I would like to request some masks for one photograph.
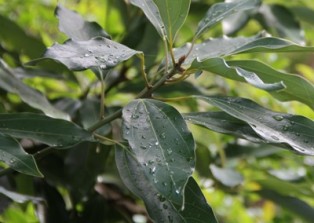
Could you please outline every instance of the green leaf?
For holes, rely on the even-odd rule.
[[[31,58],[36,58],[41,56],[45,50],[45,45],[39,40],[27,34],[17,23],[13,21],[8,19],[10,17],[8,16],[4,16],[0,15],[0,24],[1,30],[0,34],[1,44],[3,46],[11,46],[15,50],[21,54],[25,54]]]
[[[65,113],[52,106],[45,96],[44,96],[35,90],[26,85],[19,79],[15,75],[12,71],[4,62],[5,61],[0,60],[0,87],[5,90],[11,93],[18,94],[21,99],[26,103],[32,107],[38,109],[42,111],[47,115],[52,117],[64,119],[69,119],[69,116]]]
[[[280,36],[280,37],[287,38],[299,44],[304,45],[305,43],[305,39],[303,30],[301,28],[299,21],[297,21],[291,11],[287,8],[282,5],[274,4],[273,5],[263,4],[259,9],[259,16],[257,17],[261,22],[265,29]]]
[[[178,31],[182,26],[185,21],[189,11],[191,0],[170,0],[172,1],[166,0],[154,0],[154,1],[158,8],[162,19],[166,29],[168,39],[170,44],[172,45],[176,37]]]
[[[199,37],[199,36],[211,27],[220,21],[228,17],[233,14],[244,11],[252,9],[259,7],[259,6],[261,2],[260,0],[242,0],[238,1],[229,3],[217,3],[212,6],[207,12],[205,16],[200,22],[198,25],[197,32],[196,30],[195,38]]]
[[[43,177],[43,176],[38,169],[37,165],[33,156],[26,153],[17,141],[11,137],[0,133],[0,160],[6,163],[8,166],[17,171],[25,174],[34,176],[39,177]]]
[[[1,186],[0,187],[0,193],[14,201],[19,203],[23,203],[29,201],[33,202],[34,203],[44,202],[44,199],[40,197],[36,197],[22,194],[7,190],[7,189]]]
[[[145,172],[146,177],[150,180],[159,192],[169,200],[179,205],[183,205],[183,194],[185,185],[188,179],[192,174],[195,163],[194,141],[192,135],[188,129],[186,124],[179,112],[172,107],[164,103],[155,100],[147,99],[142,99],[133,101],[123,108],[123,136],[128,142],[135,156]]]
[[[94,37],[101,36],[106,38],[110,38],[110,37],[102,28],[98,23],[94,22],[88,22],[83,19],[79,14],[66,8],[59,4],[56,8],[55,10],[55,14],[59,20],[59,30],[63,32],[74,41],[84,41],[89,40]]]
[[[294,6],[289,8],[298,18],[299,19],[308,23],[311,25],[313,25],[314,24],[314,20],[313,16],[314,10],[308,7],[304,6]]]
[[[250,14],[252,14],[254,10],[247,10],[247,11],[236,13],[232,15],[225,19],[223,19],[222,24],[223,33],[226,35],[232,35],[236,33],[242,28],[246,25],[250,18]]]
[[[199,62],[196,60],[194,61],[189,69],[191,73],[194,73],[196,69],[197,70],[205,70],[228,78],[233,77],[233,79],[247,82],[255,87],[271,92],[273,91],[277,91],[285,89],[285,85],[282,81],[278,80],[277,81],[279,82],[273,83],[264,83],[262,79],[255,73],[236,66],[232,67],[227,64],[224,59],[220,58],[213,58],[205,61]]]
[[[93,141],[92,136],[90,133],[71,122],[59,119],[55,119],[42,115],[38,114],[24,113],[19,113],[17,114],[0,114],[0,132],[17,138],[29,138],[46,144],[52,146],[69,146],[80,142],[87,141]]]
[[[242,175],[236,171],[232,169],[228,168],[220,168],[213,164],[211,164],[210,167],[210,169],[214,177],[220,182],[224,185],[230,187],[234,187],[239,185],[244,182],[242,181],[244,180]]]
[[[144,13],[153,26],[155,27],[160,36],[164,39],[168,38],[167,37],[167,32],[165,28],[165,25],[162,19],[158,8],[154,1],[155,0],[130,0],[129,2],[134,5],[140,8]]]
[[[278,99],[282,101],[287,101],[296,100],[306,104],[314,109],[314,98],[311,96],[314,95],[314,86],[310,82],[303,78],[303,77],[278,71],[258,61],[252,60],[238,60],[226,61],[221,58],[213,58],[200,62],[194,61],[190,67],[187,72],[193,73],[196,70],[205,70],[230,79],[244,82],[244,81],[248,82],[254,86],[268,91],[271,95]],[[253,73],[254,74],[253,79],[245,79],[236,71],[240,68]],[[279,87],[283,85],[285,88],[279,91],[269,91],[268,87],[270,86]],[[263,85],[259,85],[260,82]],[[268,84],[263,84],[265,82]]]
[[[48,48],[43,58],[50,58],[59,61],[72,70],[84,70],[89,68],[93,68],[108,69],[115,66],[121,62],[127,60],[131,57],[136,54],[141,54],[141,52],[133,50],[123,45],[108,39],[101,37],[96,37],[86,41],[81,41],[67,40],[64,44],[60,44],[56,43],[52,47]],[[31,64],[32,64],[43,59],[38,59],[40,60],[32,61]]]
[[[211,38],[204,41],[195,45],[184,62],[184,65],[188,65],[192,63],[196,59],[199,61],[203,61],[210,58],[232,55],[234,51],[235,51],[245,45],[263,37],[266,33],[261,33],[251,37],[240,37],[230,38],[225,36],[221,38]],[[192,43],[188,43],[183,46],[179,48],[174,49],[174,53],[176,60],[183,56],[187,54],[192,46]]]
[[[271,143],[280,145],[282,144],[290,146],[293,150],[302,154],[314,155],[314,136],[310,133],[314,132],[314,122],[302,116],[296,116],[272,111],[264,108],[251,100],[234,97],[224,97],[214,96],[212,97],[196,96],[195,97],[216,106],[229,114],[248,123],[260,137]]]
[[[262,197],[272,201],[277,204],[289,211],[297,215],[303,219],[307,222],[311,223],[313,221],[314,217],[314,208],[304,201],[296,197],[286,196],[284,196],[271,190],[262,190],[255,192],[258,194]]]
[[[232,116],[224,112],[195,112],[193,113],[188,113],[184,114],[184,119],[191,123],[203,126],[209,129],[220,133],[229,134],[246,139],[253,142],[264,143],[266,142],[259,137],[253,129],[245,122],[235,118]]]
[[[216,223],[217,221],[211,208],[207,203],[200,189],[194,179],[191,176],[186,185],[184,195],[185,199],[184,210],[179,204],[175,204],[157,190],[155,183],[151,181],[145,172],[145,168],[143,166],[131,152],[124,148],[118,147],[116,149],[116,162],[121,178],[126,186],[135,194],[143,200],[150,217],[155,222],[180,222],[187,223],[191,222],[210,223]]]
[[[195,44],[192,50],[186,59],[183,65],[187,66],[193,62],[196,58],[200,62],[212,58],[226,56],[243,53],[266,52],[272,53],[281,52],[314,52],[314,47],[307,47],[301,46],[287,40],[282,39],[273,37],[265,37],[266,33],[261,33],[251,37],[238,37],[232,38],[226,37],[211,39],[206,40],[201,43]],[[176,60],[188,53],[192,45],[191,43],[188,43],[183,46],[174,50]]]
[[[278,71],[268,66],[261,62],[252,60],[235,60],[231,61],[227,61],[228,66],[235,66],[240,67],[249,71],[254,72],[265,82],[277,82],[282,81],[286,88],[280,91],[270,92],[273,96],[282,101],[287,101],[296,100],[301,102],[305,104],[314,109],[314,85],[307,80],[301,76],[291,74]],[[233,75],[229,72],[228,74],[223,72],[219,74],[231,79],[238,80],[239,78]]]

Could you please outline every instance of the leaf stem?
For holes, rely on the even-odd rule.
[[[149,83],[146,72],[145,71],[145,60],[144,55],[142,52],[141,54],[137,54],[137,55],[139,58],[141,62],[141,72],[145,82],[147,88],[151,88],[153,86]]]

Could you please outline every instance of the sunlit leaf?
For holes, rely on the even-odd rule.
[[[123,61],[127,60],[131,57],[136,54],[140,54],[141,52],[133,50],[123,45],[108,39],[101,37],[96,37],[86,41],[81,41],[67,40],[64,44],[60,44],[56,43],[52,47],[48,48],[43,58],[50,58],[58,61],[62,63],[72,70],[84,70],[89,68],[93,68],[108,69],[115,66]],[[31,64],[38,62],[38,61],[32,61]]]
[[[265,83],[256,73],[249,71],[246,70],[240,67],[232,67],[227,64],[222,58],[214,58],[199,62],[195,60],[189,69],[193,74],[195,69],[200,70],[204,70],[215,73],[222,76],[227,77],[234,77],[235,80],[240,79],[241,81],[245,81],[252,85],[256,87],[270,92],[275,91],[283,90],[285,88],[285,84],[281,81],[277,80],[279,82],[273,83]],[[241,77],[243,78],[238,78]]]
[[[44,199],[40,197],[36,197],[22,194],[12,191],[8,190],[5,188],[1,186],[0,187],[0,193],[14,201],[19,203],[23,203],[29,201],[33,202],[34,203],[44,202]]]
[[[16,114],[0,114],[0,132],[18,138],[28,138],[53,146],[67,146],[75,144],[80,142],[87,141],[93,141],[92,136],[90,133],[71,122],[59,119],[55,119],[42,115],[38,114],[24,113],[18,113]]]
[[[228,168],[220,168],[213,164],[211,164],[210,167],[210,169],[214,177],[220,182],[224,185],[230,187],[234,187],[240,185],[243,181],[244,180],[242,175],[236,171],[232,169]]]
[[[193,113],[184,113],[184,117],[187,121],[198,125],[203,126],[209,129],[220,133],[229,134],[246,139],[253,142],[265,143],[265,141],[259,137],[253,129],[245,122],[235,118],[232,116],[224,112],[195,112]]]
[[[217,3],[212,6],[207,12],[205,16],[200,22],[198,25],[198,28],[196,32],[196,38],[198,37],[207,30],[211,27],[217,23],[233,14],[243,11],[244,11],[256,8],[260,5],[261,1],[259,0],[242,0],[238,1],[229,3]]]
[[[44,176],[40,173],[40,172],[36,164],[34,157],[25,152],[21,146],[16,140],[9,136],[0,133],[0,161],[1,161],[5,162],[8,166],[17,171],[25,174],[40,177]],[[0,123],[2,124],[1,120]]]
[[[42,111],[47,115],[55,118],[68,119],[69,119],[69,116],[65,113],[52,106],[45,96],[33,89],[23,83],[20,79],[16,78],[14,74],[10,68],[1,60],[0,61],[0,87],[5,90],[11,93],[18,94],[21,99],[26,103],[32,107],[33,107]]]
[[[172,44],[176,37],[176,35],[178,31],[184,23],[189,11],[191,0],[170,0],[172,1],[166,0],[154,0],[154,1],[158,8],[162,19],[166,29],[167,35],[168,38],[170,43]]]
[[[305,42],[304,33],[302,29],[298,20],[296,20],[294,16],[290,10],[282,5],[274,4],[273,5],[263,4],[259,9],[259,14],[258,19],[262,20],[261,24],[263,24],[265,29],[282,37],[287,38],[299,44],[303,45]]]
[[[83,19],[79,14],[66,8],[61,5],[58,5],[55,10],[55,15],[58,17],[59,21],[59,30],[63,32],[74,41],[84,41],[89,40],[94,37],[100,36],[108,38],[110,38],[110,37],[102,28],[98,23],[94,22],[88,22]]]
[[[194,179],[191,177],[186,185],[184,194],[185,200],[184,208],[183,211],[181,205],[175,204],[157,190],[155,183],[151,181],[145,172],[145,168],[143,166],[136,158],[134,154],[125,148],[116,147],[116,162],[121,178],[126,186],[135,194],[143,200],[150,217],[155,222],[180,222],[187,223],[192,222],[209,223],[216,223],[217,221],[211,208],[207,203],[200,189]]]
[[[195,164],[194,161],[195,157],[194,150],[194,141],[192,135],[188,129],[186,124],[179,112],[172,107],[164,103],[154,100],[146,99],[135,100],[128,104],[123,110],[123,136],[128,142],[134,154],[144,171],[146,176],[153,184],[157,191],[164,196],[170,201],[179,205],[183,203],[183,194],[185,185],[193,170]]]
[[[290,146],[293,150],[302,154],[314,155],[314,136],[311,134],[314,130],[314,122],[302,116],[298,116],[276,112],[264,108],[252,101],[248,99],[233,97],[225,97],[213,96],[211,97],[197,96],[195,97],[216,106],[234,117],[247,122],[258,135],[270,143],[277,144],[282,144]]]
[[[223,33],[226,35],[231,35],[236,33],[237,32],[246,25],[250,18],[250,13],[253,13],[249,10],[247,11],[236,13],[232,15],[225,19],[223,19],[222,24]],[[254,11],[253,9],[252,11]]]
[[[140,8],[144,13],[149,20],[156,29],[159,34],[163,39],[166,38],[167,38],[167,33],[164,22],[163,21],[161,17],[160,12],[157,6],[154,1],[155,0],[130,0],[129,2],[134,5]]]

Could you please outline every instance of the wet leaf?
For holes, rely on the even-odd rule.
[[[155,100],[147,99],[135,100],[128,104],[123,110],[123,136],[128,142],[136,158],[145,172],[146,177],[151,181],[158,191],[170,201],[179,205],[183,205],[183,195],[185,184],[192,173],[195,165],[194,142],[192,135],[188,129],[186,124],[180,113],[171,106]]]
[[[209,71],[225,77],[233,77],[237,80],[239,78],[234,76],[237,76],[242,77],[242,82],[244,78],[244,80],[255,87],[262,89],[269,92],[282,90],[285,89],[285,85],[283,81],[277,80],[279,82],[273,83],[265,83],[256,73],[249,71],[246,70],[240,67],[232,67],[227,64],[222,58],[212,58],[202,62],[194,61],[189,69],[193,74],[195,69]]]
[[[123,61],[127,60],[131,57],[136,54],[141,54],[141,52],[133,50],[123,45],[108,39],[101,37],[96,37],[86,41],[79,41],[69,40],[62,44],[55,44],[47,50],[43,58],[33,61],[29,64],[33,64],[45,58],[50,58],[58,61],[62,63],[66,66],[71,70],[84,70],[90,68],[99,68],[104,70],[115,66]]]
[[[29,138],[46,144],[52,146],[69,146],[80,142],[87,141],[93,141],[92,136],[90,133],[71,122],[59,119],[55,119],[42,115],[38,114],[26,113],[19,113],[17,114],[0,114],[0,132],[17,138]]]
[[[133,153],[125,148],[117,147],[116,150],[116,162],[121,178],[126,186],[135,194],[143,200],[150,217],[155,222],[180,222],[187,223],[192,222],[209,223],[216,223],[217,221],[211,208],[207,203],[200,189],[194,179],[191,176],[186,186],[184,194],[185,200],[184,209],[179,205],[174,203],[158,191],[154,183],[148,178],[144,167],[137,159]]]
[[[196,112],[192,113],[184,113],[184,119],[191,123],[203,126],[209,129],[220,133],[229,134],[246,139],[253,142],[264,143],[266,142],[259,137],[251,127],[245,122],[235,118],[232,116],[224,112]]]
[[[271,111],[262,107],[256,103],[248,99],[233,97],[222,97],[216,96],[211,97],[197,96],[195,97],[207,102],[221,109],[234,117],[246,122],[247,122],[258,135],[269,143],[278,144],[282,144],[290,146],[293,150],[302,154],[314,155],[314,137],[311,132],[314,132],[314,122],[302,116],[293,115]]]
[[[79,14],[66,8],[59,4],[56,8],[55,10],[55,14],[56,16],[59,20],[59,30],[63,32],[74,41],[84,41],[89,40],[94,37],[101,36],[106,38],[110,38],[110,37],[102,28],[98,23],[85,21]]]
[[[217,3],[212,6],[207,12],[205,16],[200,22],[198,25],[198,28],[196,32],[195,38],[199,37],[200,35],[217,23],[233,14],[244,11],[256,8],[258,8],[261,2],[260,0],[242,0],[238,1],[229,3]]]
[[[8,166],[17,171],[28,175],[39,177],[43,177],[43,176],[40,172],[35,161],[34,157],[25,152],[21,146],[16,140],[9,136],[4,134],[0,133],[0,161],[1,161],[5,162]]]

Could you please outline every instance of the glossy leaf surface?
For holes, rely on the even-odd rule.
[[[157,31],[162,38],[167,38],[167,31],[165,27],[165,25],[163,21],[159,10],[157,6],[154,1],[155,0],[130,0],[130,3],[140,8],[144,13],[148,19],[150,21]]]
[[[110,37],[101,27],[98,23],[94,22],[88,22],[83,19],[79,14],[66,8],[61,5],[58,5],[55,10],[55,14],[59,20],[59,30],[63,32],[74,41],[85,41],[90,39],[94,37],[100,36],[108,38],[110,38]]]
[[[314,137],[312,133],[314,130],[314,122],[302,116],[296,116],[272,111],[264,108],[252,101],[248,99],[232,97],[210,97],[196,96],[197,98],[216,106],[229,114],[248,123],[257,134],[269,143],[278,144],[282,144],[290,146],[294,150],[302,154],[314,155]]]
[[[24,113],[20,113],[16,114],[0,114],[0,132],[17,138],[29,138],[46,144],[52,146],[67,146],[75,144],[84,141],[93,141],[92,136],[90,133],[71,122],[66,121],[58,119],[54,119],[43,115],[38,114]]]
[[[128,104],[123,110],[123,136],[128,142],[135,156],[145,172],[146,177],[153,183],[157,191],[171,201],[179,205],[183,203],[183,194],[185,185],[193,170],[195,165],[194,142],[192,135],[188,129],[186,124],[180,113],[171,106],[155,100],[147,99],[135,100]]]
[[[171,44],[172,44],[175,39],[176,35],[178,31],[184,23],[189,11],[191,0],[170,0],[172,1],[166,0],[154,0],[154,1],[158,8],[162,19],[166,29],[168,39]]]
[[[261,62],[252,60],[235,60],[231,61],[227,61],[227,64],[231,66],[236,66],[240,67],[249,71],[255,72],[264,82],[275,82],[282,81],[286,88],[280,91],[276,91],[270,92],[273,96],[280,100],[285,101],[296,100],[301,102],[305,104],[314,109],[314,85],[303,77],[299,75],[295,75],[276,70]],[[234,80],[234,77],[230,78]]]
[[[268,66],[261,62],[253,60],[238,60],[226,61],[221,58],[212,58],[202,62],[194,61],[189,69],[191,73],[195,72],[195,69],[205,70],[227,78],[242,82],[246,81],[256,87],[263,89],[267,91],[279,100],[286,101],[296,100],[306,104],[312,108],[314,108],[314,98],[310,95],[314,95],[314,86],[307,80],[300,76],[290,74],[281,72],[274,69]],[[237,68],[245,69],[246,71],[253,72],[252,79],[244,78],[237,72]],[[285,88],[278,91],[273,91],[271,87],[275,87],[275,89],[280,86],[284,86]]]
[[[159,192],[153,182],[148,178],[142,165],[131,152],[121,148],[116,148],[116,163],[121,177],[124,183],[131,191],[142,199],[150,216],[154,222],[180,222],[187,223],[192,222],[209,223],[216,223],[217,221],[211,208],[207,203],[200,189],[194,179],[191,177],[186,185],[184,194],[185,200],[184,208],[182,211],[181,205],[175,204]]]
[[[265,83],[256,73],[249,71],[246,70],[240,67],[232,67],[227,64],[222,58],[213,58],[202,62],[194,61],[189,69],[191,69],[193,73],[194,71],[192,70],[196,69],[209,71],[225,77],[229,77],[230,76],[235,78],[236,79],[240,79],[237,77],[241,77],[240,80],[245,81],[254,86],[255,87],[271,92],[273,91],[277,91],[285,89],[285,85],[282,81],[278,80],[277,81],[279,82],[273,83]]]
[[[198,28],[195,36],[198,37],[207,30],[211,27],[225,18],[229,17],[229,16],[239,12],[248,10],[256,8],[260,5],[261,1],[259,0],[242,0],[238,1],[229,3],[217,3],[212,6],[207,12],[205,16],[200,22],[198,25]]]
[[[20,144],[14,139],[11,137],[7,135],[0,133],[0,161],[1,161],[5,162],[8,166],[17,171],[25,174],[34,176],[38,177],[42,177],[43,176],[40,172],[32,155],[30,155],[24,151]]]
[[[261,143],[265,141],[259,137],[253,129],[245,122],[235,118],[232,116],[224,112],[196,112],[192,113],[184,113],[184,117],[188,122],[199,125],[220,133],[229,134],[246,139],[253,142],[257,142]]]
[[[240,37],[230,38],[226,37],[206,40],[201,43],[195,44],[192,50],[186,59],[184,65],[190,64],[196,59],[199,61],[203,61],[210,58],[226,56],[243,53],[268,52],[268,53],[285,52],[314,52],[314,47],[305,47],[286,40],[274,37],[265,37],[266,33],[262,33],[255,36],[249,37]],[[174,49],[175,58],[178,59],[188,53],[191,47],[191,43],[188,43],[182,47]]]
[[[72,70],[84,70],[90,68],[94,68],[107,69],[115,66],[121,62],[127,60],[134,55],[142,53],[131,49],[123,45],[108,39],[101,37],[96,37],[86,41],[81,41],[67,40],[64,44],[60,44],[56,43],[45,52],[44,58],[50,58],[58,61],[62,63]]]
[[[52,105],[50,103],[45,96],[42,95],[42,94],[23,83],[21,80],[14,76],[14,74],[10,68],[2,61],[0,59],[0,79],[1,77],[0,86],[1,88],[11,93],[17,94],[22,100],[23,101],[32,107],[40,110],[44,112],[46,115],[51,116],[57,118],[65,119],[69,119],[69,116],[65,113],[59,110]]]

